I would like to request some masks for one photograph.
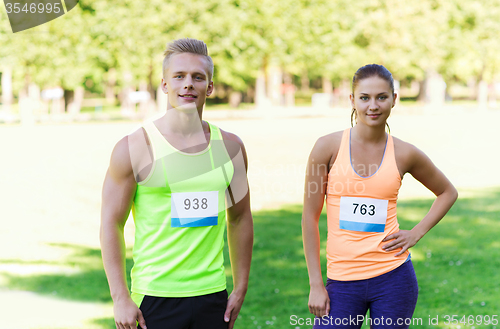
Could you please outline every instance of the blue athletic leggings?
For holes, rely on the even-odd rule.
[[[407,261],[397,268],[380,276],[364,280],[348,281],[340,281],[328,279],[326,287],[330,300],[330,312],[328,316],[315,319],[314,329],[319,328],[325,328],[360,329],[363,323],[369,324],[372,329],[389,328],[409,328],[418,297],[418,286],[416,276],[411,261]],[[366,318],[367,310],[370,310],[370,317]]]

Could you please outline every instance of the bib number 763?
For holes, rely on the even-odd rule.
[[[339,210],[339,228],[347,230],[363,232],[384,232],[387,219],[388,205],[388,200],[362,197],[346,197],[342,196],[340,199]]]
[[[375,209],[376,209],[375,205],[371,204],[369,205],[365,204],[353,203],[354,208],[353,213],[354,215],[358,210],[361,215],[365,215],[374,216],[375,214]]]

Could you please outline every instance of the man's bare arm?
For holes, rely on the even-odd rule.
[[[228,204],[233,206],[228,207],[227,213],[228,231],[228,240],[230,257],[233,276],[234,288],[229,298],[225,314],[225,321],[229,323],[229,329],[232,329],[242,306],[247,291],[253,246],[253,220],[250,205],[250,195],[248,187],[247,174],[247,158],[245,149],[241,140],[236,136],[232,134],[224,133],[224,140],[237,147],[229,147],[228,150],[233,161],[234,173],[226,199]]]
[[[142,328],[146,328],[144,319],[141,312],[132,300],[126,283],[124,227],[130,211],[136,188],[136,184],[130,158],[128,137],[124,137],[115,147],[112,153],[110,165],[105,177],[102,194],[101,222],[100,237],[103,261],[114,305],[115,322],[118,329],[137,329],[136,321],[138,321]]]

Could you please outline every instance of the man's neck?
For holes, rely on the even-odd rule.
[[[174,134],[187,137],[198,134],[204,133],[201,114],[197,110],[192,110],[186,111],[173,108],[168,110],[167,110],[164,121],[165,133],[170,134]]]
[[[184,149],[206,145],[210,139],[210,132],[208,123],[202,121],[201,114],[195,108],[188,110],[184,109],[171,108],[166,110],[166,114],[154,122],[160,131],[171,143]]]

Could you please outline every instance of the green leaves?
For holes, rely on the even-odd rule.
[[[70,89],[83,84],[88,77],[100,85],[110,68],[115,68],[119,85],[124,83],[123,74],[131,71],[134,85],[150,79],[155,88],[161,79],[162,52],[168,42],[181,37],[190,37],[205,40],[215,64],[214,82],[243,91],[253,84],[260,69],[269,64],[282,67],[288,73],[298,76],[308,72],[309,78],[325,77],[337,81],[350,79],[357,68],[368,63],[380,63],[386,65],[397,79],[422,78],[426,70],[434,69],[449,79],[465,80],[478,76],[491,81],[500,68],[500,43],[496,41],[500,32],[500,0],[425,0],[416,2],[407,0],[361,0],[349,3],[338,0],[291,0],[287,1],[265,0],[194,0],[189,2],[114,0],[107,1],[83,0],[67,14],[51,22],[24,32],[12,34],[5,11],[0,10],[0,60],[2,65],[14,66],[17,83],[27,77],[41,85],[61,84]]]

